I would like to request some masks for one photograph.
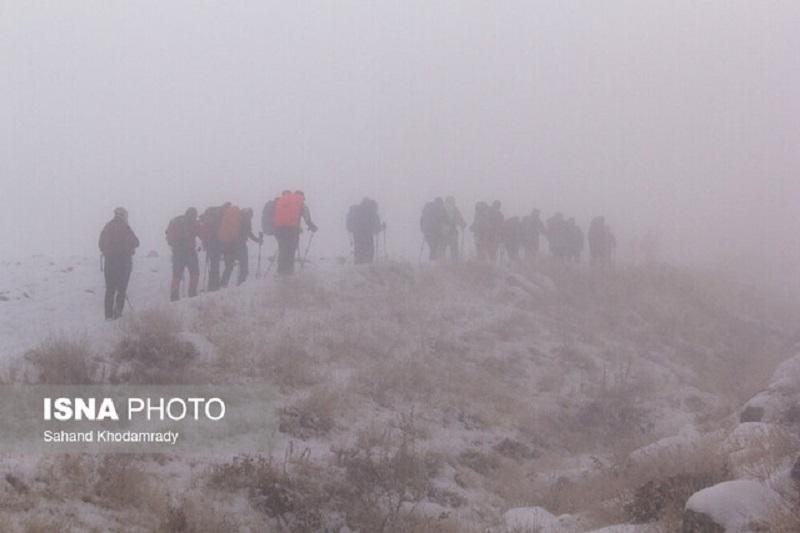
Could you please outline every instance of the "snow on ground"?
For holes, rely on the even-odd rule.
[[[103,278],[95,259],[38,257],[4,263],[0,272],[0,346],[4,360],[13,363],[48,335],[86,335],[100,360],[128,333],[130,320],[158,309],[180,319],[180,338],[194,343],[201,355],[194,363],[198,374],[219,383],[262,383],[277,390],[281,430],[274,447],[276,459],[302,451],[304,459],[284,464],[297,506],[318,508],[323,516],[307,516],[297,510],[279,515],[284,524],[336,523],[367,531],[376,511],[387,512],[381,520],[402,532],[412,518],[426,521],[435,530],[463,527],[525,529],[524,520],[547,522],[553,531],[587,531],[609,525],[608,531],[647,531],[647,526],[623,524],[637,516],[637,492],[660,469],[704,463],[697,442],[703,438],[721,440],[729,417],[757,389],[759,372],[783,358],[782,340],[753,309],[727,301],[692,275],[658,267],[623,268],[616,272],[596,272],[545,262],[538,267],[496,268],[479,264],[409,266],[398,262],[360,268],[321,261],[289,280],[252,277],[244,286],[168,304],[169,258],[136,257],[129,295],[134,307],[120,322],[104,322],[102,315]],[[163,483],[172,510],[164,510],[145,497],[121,508],[95,496],[85,495],[105,515],[147,528],[197,508],[214,508],[214,521],[236,516],[237,529],[255,531],[277,527],[276,510],[254,497],[246,474],[231,474],[233,481],[210,484],[207,463],[175,457],[136,466]],[[425,473],[393,473],[406,485],[384,484],[381,492],[353,473],[389,467],[375,462],[380,450],[392,452],[385,459],[423,465]],[[68,512],[58,485],[32,490],[53,516]],[[17,459],[14,474],[32,485],[42,465],[32,460],[25,469]],[[741,452],[744,429],[728,438],[726,453]],[[312,481],[338,487],[322,499]],[[101,466],[90,461],[77,469],[91,473]],[[651,521],[667,520],[664,509],[653,511]],[[25,499],[6,485],[4,498]],[[657,475],[689,474],[692,467]],[[381,499],[361,501],[372,493],[382,494]],[[413,455],[404,447],[399,442],[413,442]],[[392,504],[404,512],[389,514]],[[663,459],[667,449],[675,464]]]

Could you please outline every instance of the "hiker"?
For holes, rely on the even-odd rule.
[[[286,275],[294,273],[295,260],[301,231],[301,218],[305,223],[308,229],[314,234],[319,228],[312,222],[309,209],[305,202],[305,197],[302,191],[293,192],[286,190],[275,202],[272,220],[273,229],[278,245],[278,275]]]
[[[567,257],[569,248],[569,230],[568,225],[562,213],[556,213],[548,219],[546,235],[548,240],[550,252],[555,258],[563,259]]]
[[[104,274],[106,287],[104,304],[106,320],[118,319],[122,314],[126,298],[126,292],[132,270],[132,257],[140,243],[138,239],[128,224],[128,212],[124,207],[119,207],[114,210],[114,218],[104,226],[99,239],[99,246],[104,262]]]
[[[354,260],[355,264],[360,264],[373,263],[375,256],[375,240],[377,235],[383,229],[378,212],[378,206],[377,202],[369,198],[364,198],[360,204],[351,206],[347,216],[346,225],[347,231],[352,234],[354,253]]]
[[[217,291],[220,286],[220,263],[223,252],[223,247],[218,236],[224,210],[232,205],[229,201],[222,205],[207,208],[200,217],[199,222],[199,236],[206,254],[206,268],[208,268],[208,274],[207,291]]]
[[[486,202],[482,201],[475,204],[475,212],[473,222],[469,229],[472,231],[478,260],[485,261],[489,259],[489,220],[489,207]]]
[[[527,260],[534,260],[538,255],[540,244],[540,237],[546,234],[546,228],[540,217],[540,209],[533,209],[530,215],[523,217],[521,221],[522,227],[522,232],[524,236],[523,244]]]
[[[592,221],[588,233],[588,242],[589,246],[590,262],[592,266],[601,266],[610,263],[613,252],[616,245],[616,241],[608,226],[605,222],[604,216],[597,216]]]
[[[184,214],[176,217],[171,220],[165,232],[167,241],[172,251],[172,278],[170,290],[170,301],[177,301],[180,297],[180,285],[182,281],[184,269],[189,271],[189,281],[188,294],[190,298],[196,296],[199,278],[199,264],[196,246],[196,238],[198,234],[198,215],[196,207],[189,207]]]
[[[242,210],[237,206],[233,205],[229,205],[223,209],[219,229],[218,227],[217,235],[221,248],[224,268],[220,282],[221,287],[226,288],[230,280],[231,274],[239,255],[239,244],[242,222]]]
[[[574,218],[570,218],[567,222],[567,231],[566,236],[568,247],[567,257],[572,261],[579,262],[584,248],[585,240],[583,232],[576,222]]]
[[[233,245],[230,259],[225,259],[225,270],[222,277],[222,286],[227,288],[232,271],[234,262],[238,264],[238,269],[237,286],[242,284],[247,278],[249,274],[249,256],[247,244],[248,240],[255,242],[260,245],[263,243],[263,235],[255,236],[252,230],[253,209],[249,208],[240,209],[239,230]]]
[[[499,248],[503,240],[505,219],[501,209],[502,205],[500,201],[495,200],[487,212],[487,247],[488,259],[493,262],[497,262]]]
[[[520,257],[519,254],[519,250],[524,243],[524,236],[522,224],[519,217],[514,216],[504,221],[502,241],[509,259],[512,261],[518,261]]]
[[[433,201],[427,203],[423,208],[420,225],[425,241],[428,245],[430,253],[429,257],[430,261],[437,261],[441,256],[443,251],[446,227],[447,223],[447,214],[443,199],[438,197]]]
[[[466,227],[466,224],[453,196],[448,196],[444,203],[446,218],[442,254],[446,253],[448,247],[450,251],[450,256],[453,261],[459,261],[461,252],[459,243],[462,233]]]

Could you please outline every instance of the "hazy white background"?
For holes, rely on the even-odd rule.
[[[419,244],[417,221],[422,203],[434,195],[455,194],[469,220],[475,200],[500,198],[508,216],[539,206],[547,216],[557,209],[576,216],[584,227],[592,215],[606,213],[624,244],[647,232],[659,231],[668,257],[708,262],[740,260],[797,284],[800,181],[800,3],[796,1],[449,1],[204,2],[200,1],[51,1],[0,0],[0,253],[4,258],[32,254],[95,254],[98,232],[117,204],[126,206],[145,250],[166,248],[162,234],[168,220],[191,204],[201,208],[228,200],[257,210],[283,187],[304,189],[320,228],[319,253],[347,255],[349,245],[342,226],[347,207],[367,193],[379,201],[390,226],[390,251],[415,258]]]

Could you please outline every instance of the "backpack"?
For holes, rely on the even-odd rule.
[[[212,240],[216,239],[222,216],[223,207],[219,206],[207,208],[199,218],[199,222],[198,235],[205,244]]]
[[[304,202],[304,196],[300,194],[288,194],[276,199],[272,221],[275,228],[286,227],[295,227],[299,226]]]
[[[170,220],[165,232],[167,242],[170,247],[173,247],[179,244],[183,235],[183,223],[182,216],[178,216]]]
[[[232,243],[237,241],[239,237],[241,228],[241,213],[239,208],[235,206],[231,206],[223,209],[220,225],[217,235],[220,242],[225,243]]]
[[[262,231],[265,235],[274,235],[273,217],[275,206],[275,200],[269,200],[264,206],[262,213],[262,217],[261,221]]]

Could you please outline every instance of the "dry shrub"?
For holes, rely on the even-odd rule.
[[[434,360],[425,361],[418,357],[411,356],[393,361],[376,361],[359,369],[355,376],[353,385],[358,392],[368,397],[378,405],[385,408],[393,408],[398,401],[415,402],[429,402],[442,383],[437,383],[435,376],[437,372],[433,367],[438,363]]]
[[[167,508],[168,494],[161,484],[151,475],[144,471],[143,466],[132,454],[114,454],[102,456],[96,470],[96,478],[93,489],[96,498],[105,503],[110,507],[119,507],[130,506],[142,511],[147,511],[157,515],[165,515]]]
[[[219,502],[201,495],[191,494],[184,497],[178,505],[169,507],[160,522],[157,533],[236,533],[243,530],[241,516],[243,511],[229,512],[224,512],[220,510]]]
[[[98,365],[92,360],[93,356],[88,338],[84,336],[73,338],[61,336],[48,337],[37,347],[25,353],[25,359],[30,362],[38,374],[34,381],[39,384],[54,385],[90,385],[98,382]]]
[[[386,429],[380,437],[373,431],[361,436],[353,448],[337,451],[337,465],[345,469],[345,477],[342,483],[340,496],[343,500],[342,504],[349,528],[365,531],[385,532],[406,531],[417,504],[427,497],[432,489],[431,480],[442,466],[438,457],[417,452],[413,432]]]
[[[253,508],[276,520],[278,526],[293,531],[306,531],[319,529],[322,525],[324,508],[330,498],[330,492],[327,488],[318,468],[305,459],[294,462],[287,461],[282,465],[276,465],[272,460],[261,457],[238,457],[229,462],[212,467],[209,477],[209,486],[215,489],[246,493]]]
[[[178,336],[181,327],[180,322],[173,314],[161,309],[141,311],[129,321],[127,334],[117,346],[111,356],[116,365],[110,378],[112,383],[149,384],[185,384],[197,380],[198,376],[193,374],[195,362],[198,356],[197,348],[190,342],[181,340]]]
[[[41,476],[48,482],[44,491],[44,496],[48,498],[61,498],[66,494],[71,494],[76,497],[91,498],[90,490],[94,482],[95,457],[85,454],[60,454],[55,456],[45,458],[40,465]]]
[[[77,531],[80,525],[74,517],[59,515],[61,516],[53,516],[49,514],[40,513],[26,519],[22,523],[23,527],[22,531],[26,533],[51,533],[55,531],[64,531],[68,532]],[[15,531],[15,529],[10,529],[7,531]]]
[[[269,351],[260,365],[268,374],[271,380],[283,390],[289,391],[297,388],[315,385],[320,381],[320,377],[316,369],[317,361],[301,346],[289,338],[285,338]]]
[[[279,431],[303,440],[325,436],[334,428],[337,415],[341,416],[341,411],[345,406],[341,391],[337,391],[322,387],[315,389],[305,398],[288,407],[281,409],[280,415]]]

